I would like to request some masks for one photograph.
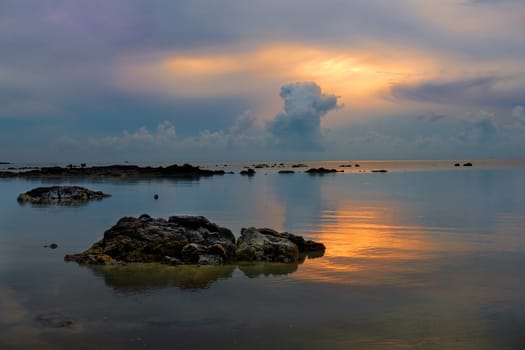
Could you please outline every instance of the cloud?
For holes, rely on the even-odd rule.
[[[111,148],[119,150],[128,148],[132,149],[136,147],[143,148],[143,147],[168,146],[176,141],[176,131],[174,126],[168,121],[164,121],[157,126],[156,132],[151,132],[144,127],[142,127],[136,131],[131,133],[125,129],[120,136],[110,136],[99,139],[90,137],[89,142],[91,145]]]
[[[322,94],[321,89],[315,82],[301,82],[299,83],[293,83],[282,86],[280,96],[284,103],[284,110],[278,113],[273,120],[268,123],[267,129],[273,137],[276,146],[285,150],[302,151],[319,151],[323,149],[323,145],[321,125],[321,118],[330,111],[341,107],[337,102],[339,96]]]
[[[230,129],[230,133],[233,135],[240,135],[245,133],[251,129],[255,124],[256,120],[256,118],[251,111],[248,110],[244,112],[234,121],[234,123]]]
[[[525,111],[523,107],[519,105],[514,107],[511,114],[513,119],[525,124]]]
[[[451,81],[426,81],[413,84],[396,84],[391,87],[391,94],[395,99],[402,100],[407,100],[426,103],[454,105],[469,105],[503,107],[515,105],[516,101],[520,101],[525,100],[525,81],[519,77],[514,79],[492,76],[472,78],[464,78]]]

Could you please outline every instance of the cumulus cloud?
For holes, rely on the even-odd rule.
[[[119,149],[139,147],[158,146],[167,146],[173,143],[176,138],[176,130],[172,123],[168,121],[164,121],[158,125],[156,131],[152,133],[147,128],[143,127],[134,132],[130,132],[125,129],[120,136],[110,136],[99,139],[93,137],[89,140],[92,145]]]
[[[256,117],[250,110],[246,110],[248,111],[243,112],[234,122],[231,128],[230,129],[230,133],[233,135],[239,135],[243,134],[247,132],[254,127],[256,121]]]
[[[271,135],[276,146],[286,150],[301,151],[319,151],[323,149],[323,145],[321,123],[321,118],[329,112],[340,107],[337,102],[339,97],[331,94],[323,94],[320,87],[315,82],[300,82],[283,85],[281,89],[280,96],[283,100],[284,104],[284,110],[278,113],[273,120],[268,123],[267,128]]]
[[[518,105],[519,106],[514,107],[512,111],[512,118],[522,123],[525,123],[525,111],[523,107]]]

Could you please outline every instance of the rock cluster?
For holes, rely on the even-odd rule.
[[[341,172],[335,169],[329,169],[322,167],[319,168],[312,168],[306,171],[306,173],[311,174],[324,174]]]
[[[0,172],[0,178],[6,177],[37,178],[79,178],[88,177],[105,178],[109,177],[114,178],[160,178],[183,177],[196,177],[218,175],[225,175],[225,170],[209,170],[188,164],[180,165],[172,165],[165,167],[142,167],[134,165],[116,165],[87,167],[84,163],[79,167],[73,167],[72,165],[65,167],[44,167],[37,169],[15,173],[16,172]]]
[[[70,205],[81,204],[91,200],[100,200],[106,197],[112,196],[99,191],[94,191],[78,186],[52,186],[50,187],[39,187],[24,193],[22,193],[18,196],[17,200],[21,203],[44,204],[51,204]]]
[[[215,265],[232,263],[240,261],[260,261],[293,263],[298,261],[301,254],[322,255],[325,249],[324,244],[308,241],[299,236],[288,233],[282,233],[269,229],[246,228],[241,231],[241,235],[237,241],[230,230],[210,222],[207,218],[200,216],[171,216],[166,220],[162,218],[153,218],[145,214],[137,218],[133,217],[125,217],[121,219],[112,227],[104,233],[104,237],[84,252],[79,254],[66,255],[65,260],[77,262],[81,264],[92,264],[107,265],[134,262],[144,263],[151,262],[161,262],[174,265],[185,264]]]

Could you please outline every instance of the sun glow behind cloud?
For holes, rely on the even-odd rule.
[[[160,93],[170,96],[188,97],[207,96],[242,96],[256,100],[262,95],[268,95],[267,91],[275,91],[283,82],[304,81],[314,81],[326,91],[339,95],[345,105],[356,106],[368,105],[372,102],[385,103],[382,97],[394,82],[409,82],[424,72],[436,70],[434,60],[413,53],[404,55],[386,53],[382,55],[363,51],[319,48],[302,45],[285,43],[261,46],[251,50],[232,50],[228,53],[220,52],[170,52],[128,57],[119,62],[115,81],[119,87],[144,92]]]

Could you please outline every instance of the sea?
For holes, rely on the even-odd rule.
[[[207,163],[201,167],[235,172],[231,174],[193,179],[0,179],[0,349],[375,349],[525,349],[525,160],[356,161],[344,160],[326,162]],[[296,264],[261,263],[215,266],[170,266],[154,264],[130,264],[123,266],[83,266],[63,260],[65,255],[86,250],[123,216],[136,216],[146,213],[156,218],[177,215],[202,215],[238,235],[242,227],[266,227],[297,234],[326,244],[325,256],[307,259]],[[38,186],[77,185],[110,193],[112,197],[78,206],[50,206],[20,205],[16,196]],[[309,168],[321,166],[342,171],[333,174],[311,175],[304,172]],[[254,176],[240,176],[238,170],[259,165]],[[41,164],[3,164],[0,170]],[[295,174],[278,174],[283,169],[295,170]],[[292,167],[301,163],[308,167]]]

